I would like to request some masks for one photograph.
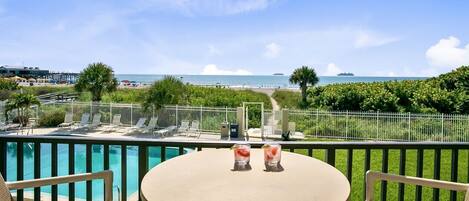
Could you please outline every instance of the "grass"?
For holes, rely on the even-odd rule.
[[[187,102],[180,104],[196,106],[217,107],[230,107],[230,108],[242,106],[242,102],[264,102],[266,109],[271,109],[272,107],[270,99],[266,94],[257,92],[250,90],[238,90],[222,88],[201,87],[193,85],[189,85],[186,96],[188,97]],[[120,88],[111,93],[105,93],[102,97],[102,102],[109,103],[109,102],[118,103],[134,103],[138,104],[143,102],[145,96],[148,91],[148,88]],[[75,92],[74,88],[69,86],[65,87],[49,86],[43,86],[39,87],[22,87],[25,91],[36,95],[40,95],[48,93],[61,92]],[[77,100],[82,101],[91,101],[91,94],[88,92],[82,92]]]
[[[365,150],[354,150],[353,153],[351,193],[351,200],[364,200],[364,172]],[[458,157],[458,182],[464,183],[468,183],[468,154],[469,150],[460,150]],[[441,164],[440,179],[450,181],[451,177],[451,150],[441,150]],[[433,178],[434,166],[434,150],[424,150],[423,178]],[[416,176],[416,172],[417,150],[407,150],[406,155],[406,168],[405,175],[412,176]],[[399,164],[400,150],[389,150],[388,173],[399,174]],[[345,175],[347,170],[347,150],[336,150],[336,159],[335,163],[337,168]],[[382,172],[382,150],[371,150],[371,170]],[[390,182],[387,189],[387,200],[398,200],[398,183]],[[405,185],[405,200],[414,200],[416,187],[412,185]],[[422,200],[432,200],[433,189],[429,188],[423,187],[422,194]],[[325,162],[325,150],[313,150],[313,157]],[[444,190],[440,190],[440,200],[449,200],[449,191]],[[380,184],[375,184],[375,199],[380,200]],[[307,150],[300,149],[294,151],[297,153],[307,155]],[[463,200],[465,193],[458,193],[458,200]],[[315,139],[313,138],[309,141],[326,141],[323,139]]]
[[[298,92],[293,91],[289,90],[275,90],[275,91],[272,95],[272,96],[277,102],[280,106],[281,108],[298,109],[301,98],[301,94]]]

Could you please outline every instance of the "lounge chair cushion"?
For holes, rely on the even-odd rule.
[[[4,201],[11,200],[12,200],[11,195],[1,174],[0,175],[0,200]]]

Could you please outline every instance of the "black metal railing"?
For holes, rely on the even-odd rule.
[[[469,143],[436,143],[432,142],[424,143],[390,142],[280,142],[284,150],[295,152],[322,159],[330,165],[343,167],[341,170],[348,179],[352,187],[351,200],[364,200],[364,180],[366,171],[374,168],[383,172],[390,172],[390,165],[398,167],[395,173],[403,175],[410,173],[406,169],[410,168],[410,160],[415,166],[415,176],[422,177],[425,169],[424,165],[432,164],[433,175],[424,175],[439,180],[442,172],[449,172],[451,181],[459,182],[463,179],[469,179],[469,152]],[[103,156],[102,167],[106,170],[110,168],[110,146],[117,146],[121,148],[120,158],[121,162],[120,169],[120,186],[121,200],[126,201],[127,190],[127,147],[138,147],[138,184],[142,180],[149,167],[149,147],[160,147],[161,162],[165,161],[167,148],[176,148],[178,156],[184,154],[187,147],[198,151],[208,148],[228,148],[237,142],[231,141],[176,141],[129,138],[106,138],[47,136],[0,136],[0,173],[6,177],[8,165],[12,164],[16,165],[16,180],[23,180],[24,161],[24,144],[33,144],[34,178],[41,178],[41,172],[41,148],[41,144],[50,144],[51,148],[51,176],[58,176],[58,145],[68,145],[68,174],[74,174],[76,162],[75,153],[75,145],[86,145],[86,172],[92,172],[94,164],[92,158],[92,147],[98,145],[103,147]],[[410,195],[406,191],[403,184],[398,184],[395,197],[399,200],[408,200]],[[389,187],[385,181],[377,191],[381,200],[387,200]],[[7,161],[8,144],[16,144],[16,161]],[[88,181],[86,185],[86,200],[92,200],[93,191],[92,182]],[[422,197],[422,187],[417,186],[412,199],[419,200],[425,200],[429,197]],[[69,200],[75,200],[75,183],[70,183],[69,188]],[[58,194],[57,186],[51,186],[51,200],[57,200]],[[440,193],[439,189],[433,189],[430,198],[434,200],[440,200]],[[35,200],[39,200],[41,191],[39,187],[33,190]],[[250,142],[252,148],[259,148],[264,144],[261,142]],[[457,200],[457,192],[449,192],[449,200]],[[18,201],[24,198],[24,190],[17,190]],[[424,153],[433,154],[433,160],[425,160]],[[442,168],[442,159],[445,164],[449,162],[450,170]],[[357,170],[352,168],[358,164],[363,164],[363,169]],[[458,177],[458,172],[462,172],[465,178]],[[372,167],[377,160],[380,167]],[[450,158],[441,158],[443,150],[446,156]],[[468,156],[461,160],[461,153]],[[399,159],[391,161],[390,152],[394,158]],[[415,154],[415,158],[408,158]],[[458,169],[458,165],[464,167]]]

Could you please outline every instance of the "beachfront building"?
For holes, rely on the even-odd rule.
[[[64,83],[74,83],[78,79],[79,73],[59,72],[54,72],[47,70],[40,69],[39,67],[14,66],[11,65],[4,65],[0,67],[0,77],[9,77],[18,82],[41,82]]]
[[[43,70],[38,67],[15,66],[6,65],[2,65],[4,66],[0,66],[0,75],[3,77],[12,77],[17,76],[25,78],[27,77],[30,78],[41,78],[45,77],[49,74],[49,70]]]

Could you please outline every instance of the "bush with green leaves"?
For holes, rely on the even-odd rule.
[[[308,92],[308,98],[310,102],[309,108],[317,108],[327,110],[372,111],[393,112],[430,113],[444,113],[469,114],[469,66],[462,66],[462,67],[437,77],[424,80],[393,81],[368,83],[356,83],[334,84],[318,87],[310,88]],[[274,96],[281,106],[287,105],[300,107],[290,102],[297,100],[297,96],[288,95],[285,91],[275,91]]]
[[[143,106],[144,110],[148,111],[155,110],[159,110],[165,105],[169,105],[182,104],[186,103],[187,99],[187,87],[182,81],[175,77],[171,76],[166,76],[161,80],[159,80],[153,83],[150,87],[144,99]]]
[[[16,90],[20,88],[18,84],[15,82],[11,80],[3,78],[0,78],[0,90]]]
[[[35,96],[31,94],[25,93],[16,93],[11,96],[7,101],[5,107],[5,115],[7,120],[9,117],[8,113],[9,114],[10,112],[15,111],[18,118],[20,124],[25,125],[28,123],[27,120],[29,118],[30,114],[31,106],[35,105],[39,106],[41,104],[38,98]]]
[[[39,126],[44,127],[55,127],[64,122],[65,114],[65,110],[62,108],[52,108],[48,107],[47,109],[43,109],[44,113],[42,114],[41,115],[38,121]]]

